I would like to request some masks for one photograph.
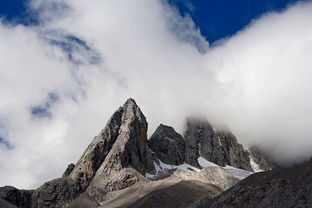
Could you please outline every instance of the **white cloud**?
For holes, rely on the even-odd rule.
[[[310,134],[312,96],[310,95],[311,83],[312,28],[309,24],[312,18],[312,5],[308,3],[295,6],[284,12],[265,15],[243,31],[212,48],[208,48],[208,44],[200,35],[191,19],[181,17],[173,10],[159,1],[136,0],[127,2],[119,0],[87,0],[53,1],[55,4],[39,0],[32,0],[32,6],[41,11],[44,24],[34,27],[0,25],[0,124],[4,123],[7,133],[6,137],[15,148],[8,150],[0,149],[0,171],[1,185],[12,185],[22,188],[33,188],[50,179],[60,176],[69,162],[75,162],[91,140],[105,125],[111,114],[129,97],[133,97],[141,107],[149,122],[149,135],[161,122],[173,126],[182,133],[185,116],[192,114],[204,115],[215,123],[226,123],[244,144],[258,143],[283,159],[291,160],[309,156],[312,145]],[[83,40],[100,54],[103,61],[96,64],[87,61],[77,65],[68,60],[61,47],[49,44],[46,31],[57,40],[66,41],[66,34],[75,36]],[[48,108],[53,117],[36,119],[31,114],[31,108],[45,103],[50,92],[58,95],[59,99]],[[80,60],[91,58],[85,49],[78,44],[73,55]],[[193,45],[208,51],[203,55]],[[61,2],[62,6],[54,6]]]

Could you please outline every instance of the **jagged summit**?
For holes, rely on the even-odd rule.
[[[216,131],[207,120],[187,120],[187,128],[183,136],[176,132],[172,127],[161,124],[148,141],[147,134],[148,124],[144,115],[134,99],[130,98],[114,112],[104,128],[90,143],[76,164],[69,164],[62,177],[47,182],[35,190],[20,190],[13,187],[0,187],[0,197],[13,205],[24,208],[93,207],[134,207],[144,207],[157,204],[163,204],[165,208],[165,202],[154,201],[156,196],[165,199],[169,193],[171,198],[177,198],[176,202],[170,203],[179,207],[192,203],[204,197],[206,191],[210,192],[209,197],[214,197],[237,182],[242,178],[252,174],[250,163],[249,154],[237,141],[234,135],[228,132]],[[229,167],[221,167],[229,164]]]
[[[83,189],[87,188],[98,170],[102,166],[110,166],[110,169],[115,168],[119,169],[130,166],[143,174],[153,171],[153,166],[149,165],[146,158],[149,158],[146,144],[147,142],[147,136],[146,134],[148,126],[146,119],[134,100],[130,98],[125,103],[125,104],[116,111],[109,120],[105,127],[98,136],[95,137],[83,154],[73,170],[70,174],[71,178],[81,185]],[[131,146],[131,151],[128,150]]]

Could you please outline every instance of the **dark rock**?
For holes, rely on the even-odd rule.
[[[185,161],[185,141],[182,136],[175,131],[172,127],[161,124],[156,130],[154,134],[153,134],[148,142],[148,145],[152,151],[154,151],[157,157],[158,158],[163,162],[168,164],[179,165],[184,163]]]
[[[5,200],[0,198],[0,207],[3,208],[18,208]]]
[[[272,161],[274,160],[268,156],[256,146],[254,145],[249,148],[249,151],[251,156],[254,160],[259,166],[260,169],[265,170],[270,170],[276,168],[280,167],[279,166],[276,162]]]
[[[279,168],[264,172],[260,172],[252,175],[243,180],[211,201],[200,207],[209,207],[213,208],[230,207],[234,208],[237,207],[241,208],[248,207],[266,208],[267,207],[281,207],[285,208],[292,207],[312,207],[312,163],[311,162],[292,168]]]
[[[0,198],[1,198],[15,206],[23,208],[30,208],[32,205],[32,196],[33,190],[20,190],[14,187],[10,186],[0,187]]]
[[[69,164],[65,171],[66,172],[64,172],[62,177],[64,177],[69,176],[69,175],[75,167],[76,166],[72,163],[70,164]]]
[[[35,208],[54,208],[65,207],[69,205],[74,199],[78,197],[81,192],[81,191],[80,187],[70,178],[66,177],[64,178],[60,178],[47,182],[33,192],[32,197],[32,202],[33,200],[32,207]]]
[[[207,197],[212,198],[216,196],[222,192],[219,188],[214,186],[210,184],[203,183],[199,181],[195,181],[189,180],[191,181],[181,181],[169,187],[153,191],[140,199],[136,202],[126,207],[131,208],[158,207],[167,208],[182,207],[186,207],[190,205],[200,199]]]

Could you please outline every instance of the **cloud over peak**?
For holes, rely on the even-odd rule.
[[[44,181],[59,176],[70,162],[75,162],[89,142],[105,124],[110,115],[129,97],[134,97],[149,121],[149,135],[161,123],[172,125],[182,133],[185,118],[191,115],[205,116],[214,123],[225,124],[231,128],[240,141],[246,144],[257,144],[272,152],[275,157],[283,161],[295,161],[309,157],[312,144],[310,128],[312,108],[311,83],[312,28],[309,23],[312,19],[312,4],[308,3],[296,5],[281,13],[273,13],[265,15],[237,34],[212,47],[205,40],[189,17],[181,17],[173,8],[161,1],[151,1],[137,0],[129,2],[118,0],[91,0],[87,2],[82,0],[50,1],[32,0],[31,5],[40,12],[41,24],[30,26],[0,24],[0,97],[0,127],[4,123],[5,139],[14,146],[8,151],[0,148],[0,158],[11,158],[0,162],[1,185],[9,184],[22,188],[32,188],[38,186]],[[33,115],[47,115],[52,119],[33,119]]]

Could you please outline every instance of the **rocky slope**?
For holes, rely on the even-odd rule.
[[[208,207],[213,208],[221,208],[225,207],[234,208],[239,208],[244,207],[249,208],[256,207],[260,208],[275,207],[281,207],[285,208],[292,207],[312,207],[312,161],[309,162],[296,167],[288,168],[279,168],[269,171],[258,173],[252,175],[218,196],[216,198],[212,199],[208,197],[197,202],[190,206],[194,208],[204,208]]]
[[[125,104],[114,113],[103,130],[90,143],[76,164],[69,164],[62,177],[47,182],[35,190],[21,190],[8,186],[0,188],[1,206],[13,206],[26,208],[65,207],[147,207],[186,207],[206,197],[213,198],[237,183],[241,179],[253,173],[249,152],[238,142],[234,135],[227,131],[215,130],[206,120],[188,119],[186,131],[183,136],[177,133],[171,126],[160,125],[148,141],[147,132],[148,125],[145,117],[133,99],[128,99]],[[260,159],[265,161],[265,157]]]

